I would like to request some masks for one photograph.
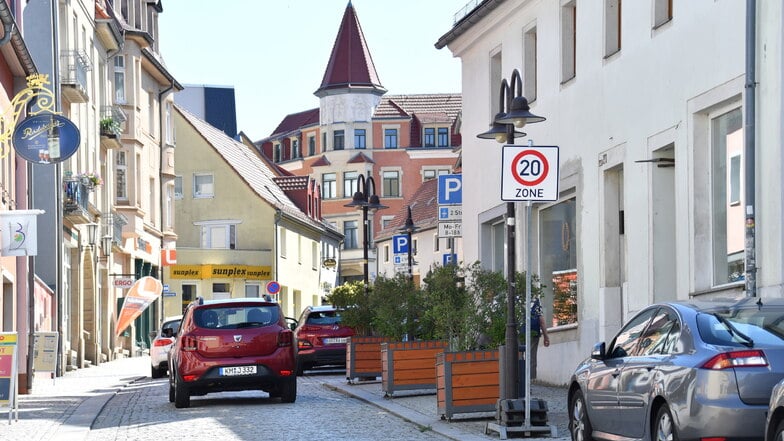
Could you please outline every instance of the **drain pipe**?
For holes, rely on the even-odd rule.
[[[745,282],[746,297],[757,297],[757,276],[755,240],[755,167],[756,163],[755,156],[756,84],[755,80],[756,74],[756,0],[746,0],[746,66],[745,97],[744,150],[745,164],[744,168],[745,182]]]

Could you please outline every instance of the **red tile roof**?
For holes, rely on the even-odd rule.
[[[287,115],[273,132],[272,136],[281,135],[297,131],[306,126],[319,124],[319,107],[301,112]]]
[[[462,96],[458,93],[445,93],[441,94],[421,94],[399,95],[389,95],[382,97],[380,104],[376,107],[373,118],[383,118],[416,117],[420,120],[438,118],[440,122],[455,121],[458,117],[462,109]],[[439,119],[446,119],[442,121]]]
[[[347,161],[347,163],[374,163],[374,161],[369,157],[363,153],[359,152]]]
[[[314,95],[321,97],[329,94],[332,89],[364,89],[382,96],[386,91],[381,84],[353,6],[349,0],[344,14],[321,85]]]
[[[413,222],[418,231],[434,228],[438,228],[438,205],[437,201],[438,179],[431,179],[422,183],[422,184],[407,202],[407,205],[402,206],[393,219],[388,223],[387,227],[376,236],[376,240],[382,240],[397,234],[399,229],[404,226],[407,218],[407,206],[411,207]]]

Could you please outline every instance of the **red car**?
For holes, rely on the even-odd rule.
[[[296,360],[293,331],[287,326],[279,304],[251,298],[206,301],[201,298],[187,306],[174,346],[169,353],[169,400],[178,408],[190,407],[190,396],[226,391],[257,390],[268,392],[271,397],[279,397],[283,403],[295,402],[297,393]]]
[[[346,366],[346,345],[348,338],[356,334],[352,328],[341,324],[340,311],[332,306],[308,306],[303,312],[294,331],[296,336],[298,349],[297,358],[297,374],[302,375],[304,371],[317,366],[338,365]]]

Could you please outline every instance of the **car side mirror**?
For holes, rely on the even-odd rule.
[[[297,328],[298,324],[298,322],[296,319],[289,317],[285,317],[285,320],[291,330],[293,331]]]
[[[606,346],[604,342],[600,342],[602,343],[597,343],[595,344],[591,353],[591,359],[600,360],[604,360],[606,357]]]

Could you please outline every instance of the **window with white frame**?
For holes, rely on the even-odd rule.
[[[333,134],[333,150],[343,150],[345,146],[345,134],[344,130],[335,130]]]
[[[175,199],[182,199],[183,197],[183,177],[180,175],[176,176],[175,175],[174,184],[174,195]]]
[[[548,326],[559,326],[577,322],[577,285],[578,281],[577,264],[577,231],[575,227],[576,217],[576,197],[563,198],[556,203],[539,210],[538,214],[539,230],[539,253],[540,271],[539,275],[543,290],[542,304],[545,308],[546,322]]]
[[[423,177],[423,181],[425,181],[437,178],[437,176],[442,175],[446,175],[450,174],[450,169],[434,168],[428,168],[423,170],[422,175]]]
[[[366,129],[354,129],[354,149],[366,149]]]
[[[210,221],[196,222],[193,224],[200,228],[200,247],[203,249],[236,249],[236,228],[240,221],[232,220],[224,220],[222,221]]]
[[[565,83],[572,79],[576,76],[576,1],[572,0],[563,4],[561,8],[560,20],[561,42],[561,83]]]
[[[294,159],[300,158],[301,156],[300,148],[298,139],[292,139],[291,142],[291,158]]]
[[[261,291],[260,283],[256,282],[245,282],[245,297],[250,298],[259,298]]]
[[[604,56],[608,57],[621,50],[621,0],[605,0],[604,9],[604,38],[605,42],[604,49]]]
[[[359,248],[358,237],[358,222],[355,220],[344,221],[344,249],[355,249]]]
[[[214,176],[210,173],[194,173],[193,178],[193,192],[194,198],[210,198],[214,197]]]
[[[449,128],[444,127],[437,128],[438,135],[437,143],[438,147],[447,147],[450,145],[449,134]]]
[[[354,194],[358,191],[358,185],[359,173],[354,171],[349,172],[345,172],[343,177],[344,189],[343,196],[347,198],[352,198]]]
[[[120,104],[126,103],[125,84],[125,59],[123,55],[116,55],[114,58],[114,81],[115,103]]]
[[[385,171],[381,174],[383,178],[382,193],[384,197],[400,197],[400,172],[396,171]]]
[[[115,165],[115,179],[116,199],[119,201],[128,201],[127,174],[127,160],[125,151],[120,150],[116,152]]]
[[[537,96],[537,29],[535,26],[526,30],[523,35],[523,68],[522,72],[523,88],[524,95],[530,103],[535,101]]]
[[[322,176],[322,187],[321,185],[322,193],[322,199],[333,199],[337,197],[336,188],[337,183],[336,180],[336,173],[324,173]]]
[[[745,248],[743,229],[745,219],[739,187],[744,175],[740,166],[740,155],[744,147],[742,112],[740,106],[730,110],[711,115],[710,121],[711,159],[711,199],[713,282],[715,286],[744,280]],[[736,170],[733,170],[733,158],[737,158]],[[738,184],[733,190],[733,180]],[[733,205],[733,198],[739,202]],[[733,192],[737,192],[737,196],[733,197]]]
[[[393,149],[398,147],[398,130],[396,129],[388,128],[384,130],[384,147],[387,149]]]
[[[656,28],[672,20],[673,16],[673,0],[654,0],[653,23],[653,28]]]
[[[436,143],[436,127],[424,127],[423,147],[435,147]]]
[[[311,156],[315,155],[316,151],[315,146],[315,136],[311,135],[312,136],[308,136],[308,155]]]

